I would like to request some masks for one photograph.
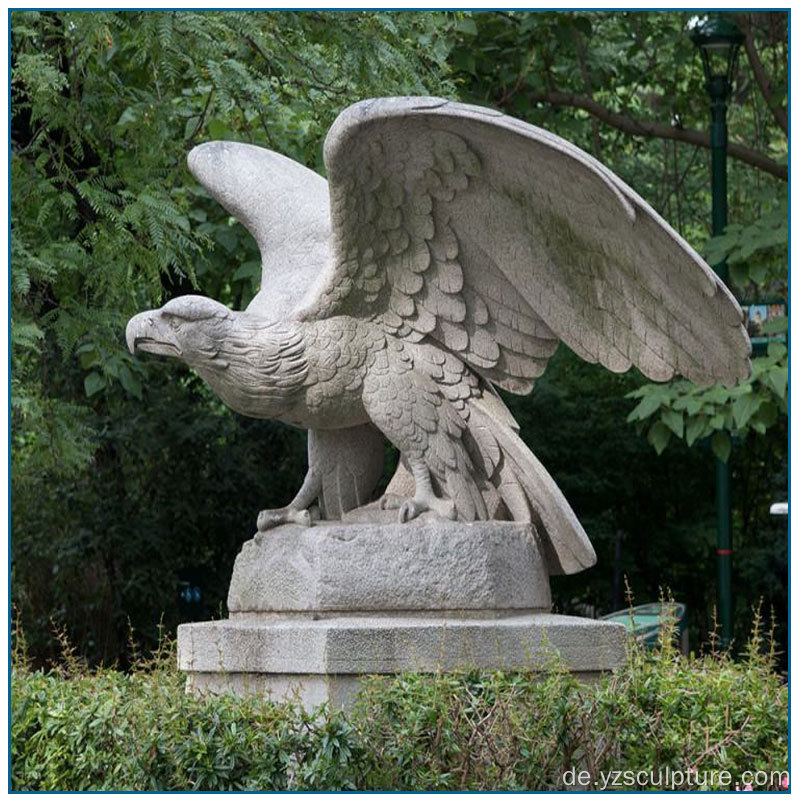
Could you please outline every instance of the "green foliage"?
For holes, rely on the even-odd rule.
[[[15,790],[169,791],[174,790],[259,791],[307,788],[353,789],[361,753],[346,721],[335,715],[308,716],[295,706],[279,706],[259,699],[243,700],[227,695],[208,702],[185,694],[182,675],[163,667],[155,671],[141,670],[128,675],[110,670],[66,677],[54,674],[14,672],[13,742],[10,749]]]
[[[74,661],[59,673],[30,672],[19,658],[12,672],[10,734],[11,789],[16,790],[154,790],[540,790],[565,788],[564,776],[572,770],[586,770],[592,782],[622,769],[663,775],[666,770],[729,771],[736,782],[745,769],[774,773],[771,788],[778,788],[788,766],[788,690],[771,668],[769,643],[756,625],[743,662],[737,664],[718,652],[686,658],[677,652],[671,632],[666,630],[655,653],[632,647],[626,664],[614,675],[589,684],[579,683],[554,661],[540,674],[484,672],[370,678],[350,714],[321,709],[309,715],[293,704],[279,705],[258,697],[239,698],[230,694],[202,699],[184,693],[183,678],[171,666],[175,653],[162,646],[154,661],[126,674],[107,669],[89,674]]]
[[[237,418],[221,406],[200,379],[173,363],[152,364],[141,402],[118,398],[99,416],[100,445],[93,457],[92,480],[82,473],[54,481],[49,473],[30,475],[14,486],[15,523],[11,563],[14,598],[28,622],[29,643],[40,662],[58,659],[50,644],[51,619],[68,629],[84,655],[92,661],[126,661],[125,644],[129,619],[142,648],[153,647],[160,616],[171,630],[187,617],[178,602],[178,582],[186,579],[203,591],[194,615],[206,618],[217,615],[224,604],[234,558],[243,543],[254,531],[254,509],[284,505],[291,499],[305,468],[305,442],[300,433],[273,422]],[[251,504],[233,501],[242,493],[252,499]]]
[[[759,204],[763,208],[773,207],[750,222],[734,223],[727,226],[723,235],[710,238],[703,253],[710,264],[717,264],[727,261],[732,281],[740,288],[742,295],[758,291],[773,285],[784,287],[787,278],[789,234],[789,204],[787,191],[782,190],[771,204],[765,200]]]
[[[463,95],[489,104],[565,136],[599,158],[621,176],[696,247],[710,236],[710,184],[707,151],[689,142],[666,141],[648,129],[652,123],[680,130],[707,130],[710,106],[699,57],[688,33],[696,11],[528,11],[473,11],[475,34],[459,41],[453,55]],[[770,73],[773,97],[763,96],[744,52],[738,62],[728,117],[731,141],[781,161],[788,152],[788,138],[772,118],[771,103],[785,102],[788,71],[787,17],[784,12],[742,14],[738,24],[751,26],[756,49]],[[746,225],[775,208],[777,198],[784,194],[783,181],[731,159],[729,173],[729,201],[731,222]],[[589,114],[586,98],[608,114]]]
[[[406,790],[525,790],[564,789],[563,775],[572,769],[588,771],[592,787],[602,774],[627,770],[658,774],[666,769],[728,770],[736,776],[749,767],[749,758],[763,765],[781,763],[785,751],[787,714],[785,689],[755,644],[748,662],[735,667],[727,658],[712,655],[685,658],[678,654],[668,633],[662,636],[662,649],[654,654],[633,647],[625,667],[596,686],[582,685],[554,664],[540,681],[523,674],[484,673],[436,676],[408,675],[400,679],[376,678],[362,698],[361,714],[370,732],[369,740],[379,754],[374,785]]]
[[[776,422],[779,416],[788,414],[788,350],[782,343],[774,342],[768,345],[767,356],[752,359],[752,371],[750,377],[730,389],[718,384],[711,387],[699,387],[688,381],[675,381],[665,384],[647,384],[626,395],[640,401],[627,417],[629,422],[636,422],[639,430],[647,432],[647,439],[660,455],[673,437],[684,440],[689,447],[699,440],[709,439],[714,455],[726,462],[731,452],[731,435],[747,436],[751,432],[762,435]]]

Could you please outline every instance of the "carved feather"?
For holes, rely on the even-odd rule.
[[[354,288],[345,296],[336,291],[344,252],[372,229],[332,192],[333,249],[319,292],[300,313],[306,320],[341,313],[373,316],[388,308],[408,319],[409,327],[433,338],[508,389],[526,391],[550,353],[542,351],[541,341],[562,340],[585,360],[600,362],[615,372],[636,366],[649,377],[661,381],[680,373],[703,385],[719,379],[729,385],[749,373],[749,343],[736,300],[692,248],[629,187],[593,158],[557,136],[517,120],[475,107],[432,99],[390,98],[359,103],[341,113],[326,139],[325,156],[332,186],[345,181],[361,199],[355,205],[363,208],[377,201],[396,209],[398,229],[408,235],[406,250],[392,250],[377,261],[394,291],[418,297],[415,317],[393,292],[366,297]],[[409,282],[405,264],[427,242],[433,267],[418,270],[426,285]],[[449,323],[432,325],[429,314]],[[464,305],[463,319],[452,300]]]
[[[262,258],[262,272],[260,289],[247,310],[275,320],[286,317],[301,301],[328,262],[331,232],[327,182],[317,174],[291,159],[263,148],[235,142],[210,142],[195,147],[188,156],[188,168],[221,205],[241,222],[256,239]],[[348,196],[346,184],[340,190],[345,202]]]

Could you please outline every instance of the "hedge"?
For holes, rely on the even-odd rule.
[[[358,790],[561,789],[581,781],[583,786],[632,789],[684,775],[711,788],[784,788],[788,781],[788,693],[757,628],[744,658],[738,662],[715,651],[688,657],[679,653],[668,635],[655,653],[632,646],[626,664],[615,674],[587,684],[578,682],[555,662],[540,674],[481,672],[368,678],[355,709],[346,714],[323,708],[308,714],[296,704],[277,704],[263,698],[226,695],[201,699],[184,693],[184,678],[174,667],[174,653],[167,647],[129,673],[106,669],[88,672],[68,652],[62,667],[48,673],[30,670],[17,653],[11,679],[10,780],[12,790]]]

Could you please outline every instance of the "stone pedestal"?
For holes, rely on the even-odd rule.
[[[626,633],[621,625],[550,613],[549,580],[532,527],[514,522],[447,522],[422,518],[409,524],[324,523],[308,528],[288,524],[246,542],[236,561],[228,599],[230,617],[226,620],[181,625],[178,630],[178,667],[188,673],[187,690],[197,692],[271,692],[278,700],[295,695],[308,707],[327,702],[346,707],[357,692],[359,675],[470,669],[537,670],[557,654],[569,669],[586,677],[614,669],[624,660]]]

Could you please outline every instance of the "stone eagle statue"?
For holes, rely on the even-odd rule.
[[[309,507],[317,503],[322,517],[333,520],[370,501],[383,470],[383,436],[399,450],[402,462],[380,507],[398,508],[401,523],[427,512],[458,520],[509,519],[532,522],[551,573],[574,573],[597,560],[587,536],[553,479],[521,440],[517,424],[495,390],[528,394],[561,340],[582,358],[621,373],[634,366],[658,382],[680,373],[698,384],[733,383],[749,374],[749,342],[738,302],[700,257],[647,203],[597,160],[557,136],[492,110],[434,98],[406,97],[362,101],[342,111],[327,135],[324,153],[329,181],[282,155],[247,144],[214,141],[194,148],[187,159],[191,172],[255,237],[264,262],[260,290],[245,311],[238,312],[203,296],[183,296],[131,318],[126,330],[129,349],[178,357],[194,369],[232,410],[252,417],[276,419],[309,430],[309,470],[300,490],[288,507],[260,512],[259,530],[287,522],[310,524]]]

